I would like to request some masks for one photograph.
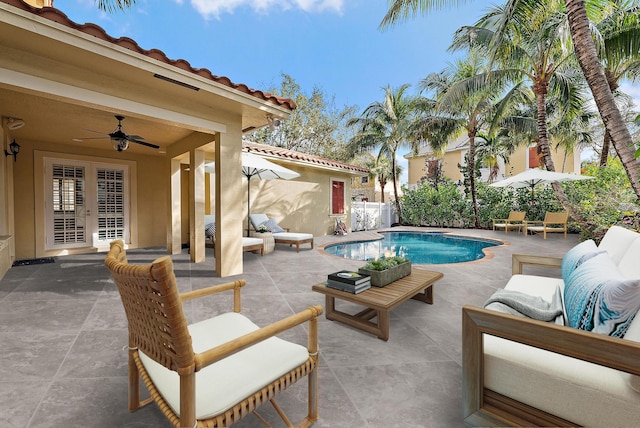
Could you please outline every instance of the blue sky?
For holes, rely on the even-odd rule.
[[[253,88],[264,90],[279,86],[282,72],[291,75],[307,94],[315,86],[320,87],[326,96],[335,98],[336,107],[357,105],[361,111],[372,102],[381,100],[385,86],[397,87],[406,83],[416,87],[419,81],[430,73],[442,70],[456,57],[447,51],[454,31],[464,25],[473,24],[490,5],[484,1],[471,1],[463,7],[447,9],[401,23],[383,32],[377,28],[387,10],[387,0],[138,0],[136,6],[125,12],[104,13],[99,11],[92,0],[54,0],[54,5],[77,23],[97,23],[113,37],[125,36],[133,39],[144,49],[161,49],[172,59],[186,59],[193,67],[206,68],[216,75],[226,76],[236,83],[243,83]],[[405,171],[403,182],[406,182],[406,162],[400,155]],[[635,97],[640,99],[640,91],[636,86]]]

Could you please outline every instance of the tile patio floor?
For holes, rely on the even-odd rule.
[[[124,348],[127,342],[126,319],[115,287],[103,263],[104,253],[56,258],[56,263],[13,267],[0,282],[0,427],[60,427],[169,427],[159,411],[153,404],[134,413],[127,412],[127,356]],[[561,234],[552,234],[544,241],[541,236],[525,237],[516,233],[453,230],[454,233],[503,239],[508,245],[492,248],[493,256],[479,262],[451,265],[429,265],[424,267],[445,273],[434,289],[435,305],[410,300],[392,311],[390,339],[384,342],[368,334],[322,318],[319,327],[321,362],[319,373],[320,397],[320,419],[314,427],[463,427],[461,411],[461,306],[465,304],[481,305],[496,289],[504,286],[511,274],[511,253],[562,255],[579,241],[575,234],[564,240]],[[328,242],[359,239],[373,236],[372,232],[357,232],[344,237],[316,237],[316,249],[299,251],[279,245],[274,253],[263,256],[244,253],[246,286],[243,290],[243,312],[262,326],[314,304],[324,305],[324,296],[311,291],[311,285],[324,280],[328,272],[357,267],[360,263],[325,255],[317,249]],[[196,264],[190,263],[187,251],[173,257],[180,290],[185,291],[236,279],[215,277],[212,251],[207,249],[207,261]],[[283,392],[278,401],[294,420],[305,413],[306,380]],[[193,322],[231,307],[229,296],[185,305],[186,316]],[[141,249],[128,252],[130,262],[148,262],[165,254],[163,249]],[[284,337],[306,344],[306,332],[300,327]],[[268,404],[261,413],[276,426],[283,426]],[[252,415],[239,422],[238,427],[261,426]]]

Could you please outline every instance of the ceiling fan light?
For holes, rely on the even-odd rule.
[[[124,151],[128,149],[129,143],[127,139],[125,138],[113,138],[111,139],[113,148],[117,151],[120,152]]]

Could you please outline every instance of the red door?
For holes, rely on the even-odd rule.
[[[342,181],[332,181],[332,193],[331,198],[332,214],[345,214],[345,203],[344,199],[345,183]]]

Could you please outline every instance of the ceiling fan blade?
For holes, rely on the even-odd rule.
[[[81,137],[73,138],[72,141],[80,142],[88,140],[109,139],[108,138],[110,137],[106,136],[102,136],[104,137]]]
[[[86,131],[95,133],[100,134],[107,136],[110,134],[94,130],[88,129],[83,129]]]
[[[128,137],[128,141],[146,146],[153,148],[158,149],[161,147],[159,146],[154,144],[139,140]]]

